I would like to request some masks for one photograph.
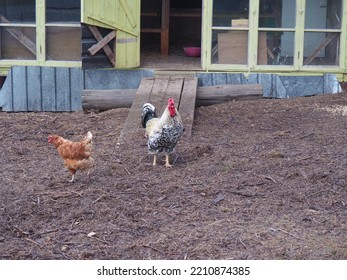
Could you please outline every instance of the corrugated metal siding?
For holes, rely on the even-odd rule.
[[[196,75],[199,79],[199,83],[198,86],[210,86],[226,84],[262,84],[264,97],[277,98],[288,98],[300,96],[308,96],[320,94],[338,93],[342,91],[335,74],[325,74],[321,76],[280,76],[276,74],[249,74],[251,75],[228,73],[200,73]]]
[[[83,72],[78,68],[41,67],[31,66],[26,67],[18,66],[11,68],[1,92],[2,94],[2,110],[10,112],[31,111],[55,111],[59,112],[66,111],[75,111],[82,110],[82,100],[81,93],[83,86]]]

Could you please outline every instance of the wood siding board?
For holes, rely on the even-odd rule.
[[[25,67],[14,67],[12,68],[13,76],[13,84],[12,88],[13,102],[13,111],[17,112],[22,111],[27,111],[28,107],[27,85],[27,72]]]
[[[243,77],[239,74],[228,73],[226,76],[226,80],[227,82],[225,83],[230,84],[241,84],[242,78]]]
[[[242,75],[241,83],[244,84],[251,84],[258,83],[258,74],[251,74],[247,76],[246,75]]]
[[[12,75],[12,70],[10,70],[8,74],[4,84],[1,90],[0,94],[2,95],[1,97],[3,102],[2,106],[2,110],[8,112],[13,111],[13,101],[12,88],[13,88],[12,84],[13,79]]]
[[[133,16],[132,11],[129,7],[126,1],[122,0],[120,0],[120,4],[121,4],[129,21],[131,27],[134,28],[137,24],[135,18]]]
[[[71,87],[71,82],[69,74],[69,69],[67,68],[56,68],[56,77],[57,97],[57,111],[70,111],[71,109],[70,95]]]
[[[83,78],[82,71],[78,68],[70,68],[71,89],[70,95],[71,105],[71,110],[74,111],[78,111],[82,110],[82,98]]]
[[[258,82],[263,85],[263,96],[266,97],[274,97],[275,92],[275,88],[273,82],[273,74],[259,74]]]
[[[55,68],[51,67],[42,67],[41,72],[41,84],[42,92],[44,93],[42,96],[42,110],[45,111],[56,111],[57,108],[56,103],[56,93],[55,72]]]
[[[37,66],[35,67],[27,67],[27,83],[28,93],[27,91],[28,99],[28,111],[41,111],[42,109],[42,99],[41,78],[41,68]]]

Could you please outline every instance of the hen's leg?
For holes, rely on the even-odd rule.
[[[165,166],[168,167],[172,167],[172,166],[169,162],[169,154],[165,154]]]
[[[71,183],[75,182],[74,181],[74,174],[72,174],[72,179],[68,181]]]
[[[74,182],[74,178],[76,171],[77,170],[70,169],[69,170],[72,175],[71,181],[70,179],[69,182],[72,183]]]

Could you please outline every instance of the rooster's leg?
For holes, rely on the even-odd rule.
[[[157,159],[157,155],[155,153],[154,155],[153,162],[153,166],[156,166]]]
[[[172,166],[169,162],[169,154],[165,154],[165,166],[168,167],[172,167]]]

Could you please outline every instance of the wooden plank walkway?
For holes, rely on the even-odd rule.
[[[122,130],[118,140],[119,144],[144,136],[144,130],[141,125],[141,119],[142,107],[144,103],[149,102],[156,106],[158,116],[162,116],[161,115],[167,105],[167,101],[170,97],[174,99],[176,107],[181,115],[182,121],[185,128],[184,136],[185,140],[190,138],[193,123],[197,88],[198,79],[195,77],[176,77],[161,76],[157,77],[143,78],[137,91],[129,113],[126,119]]]

